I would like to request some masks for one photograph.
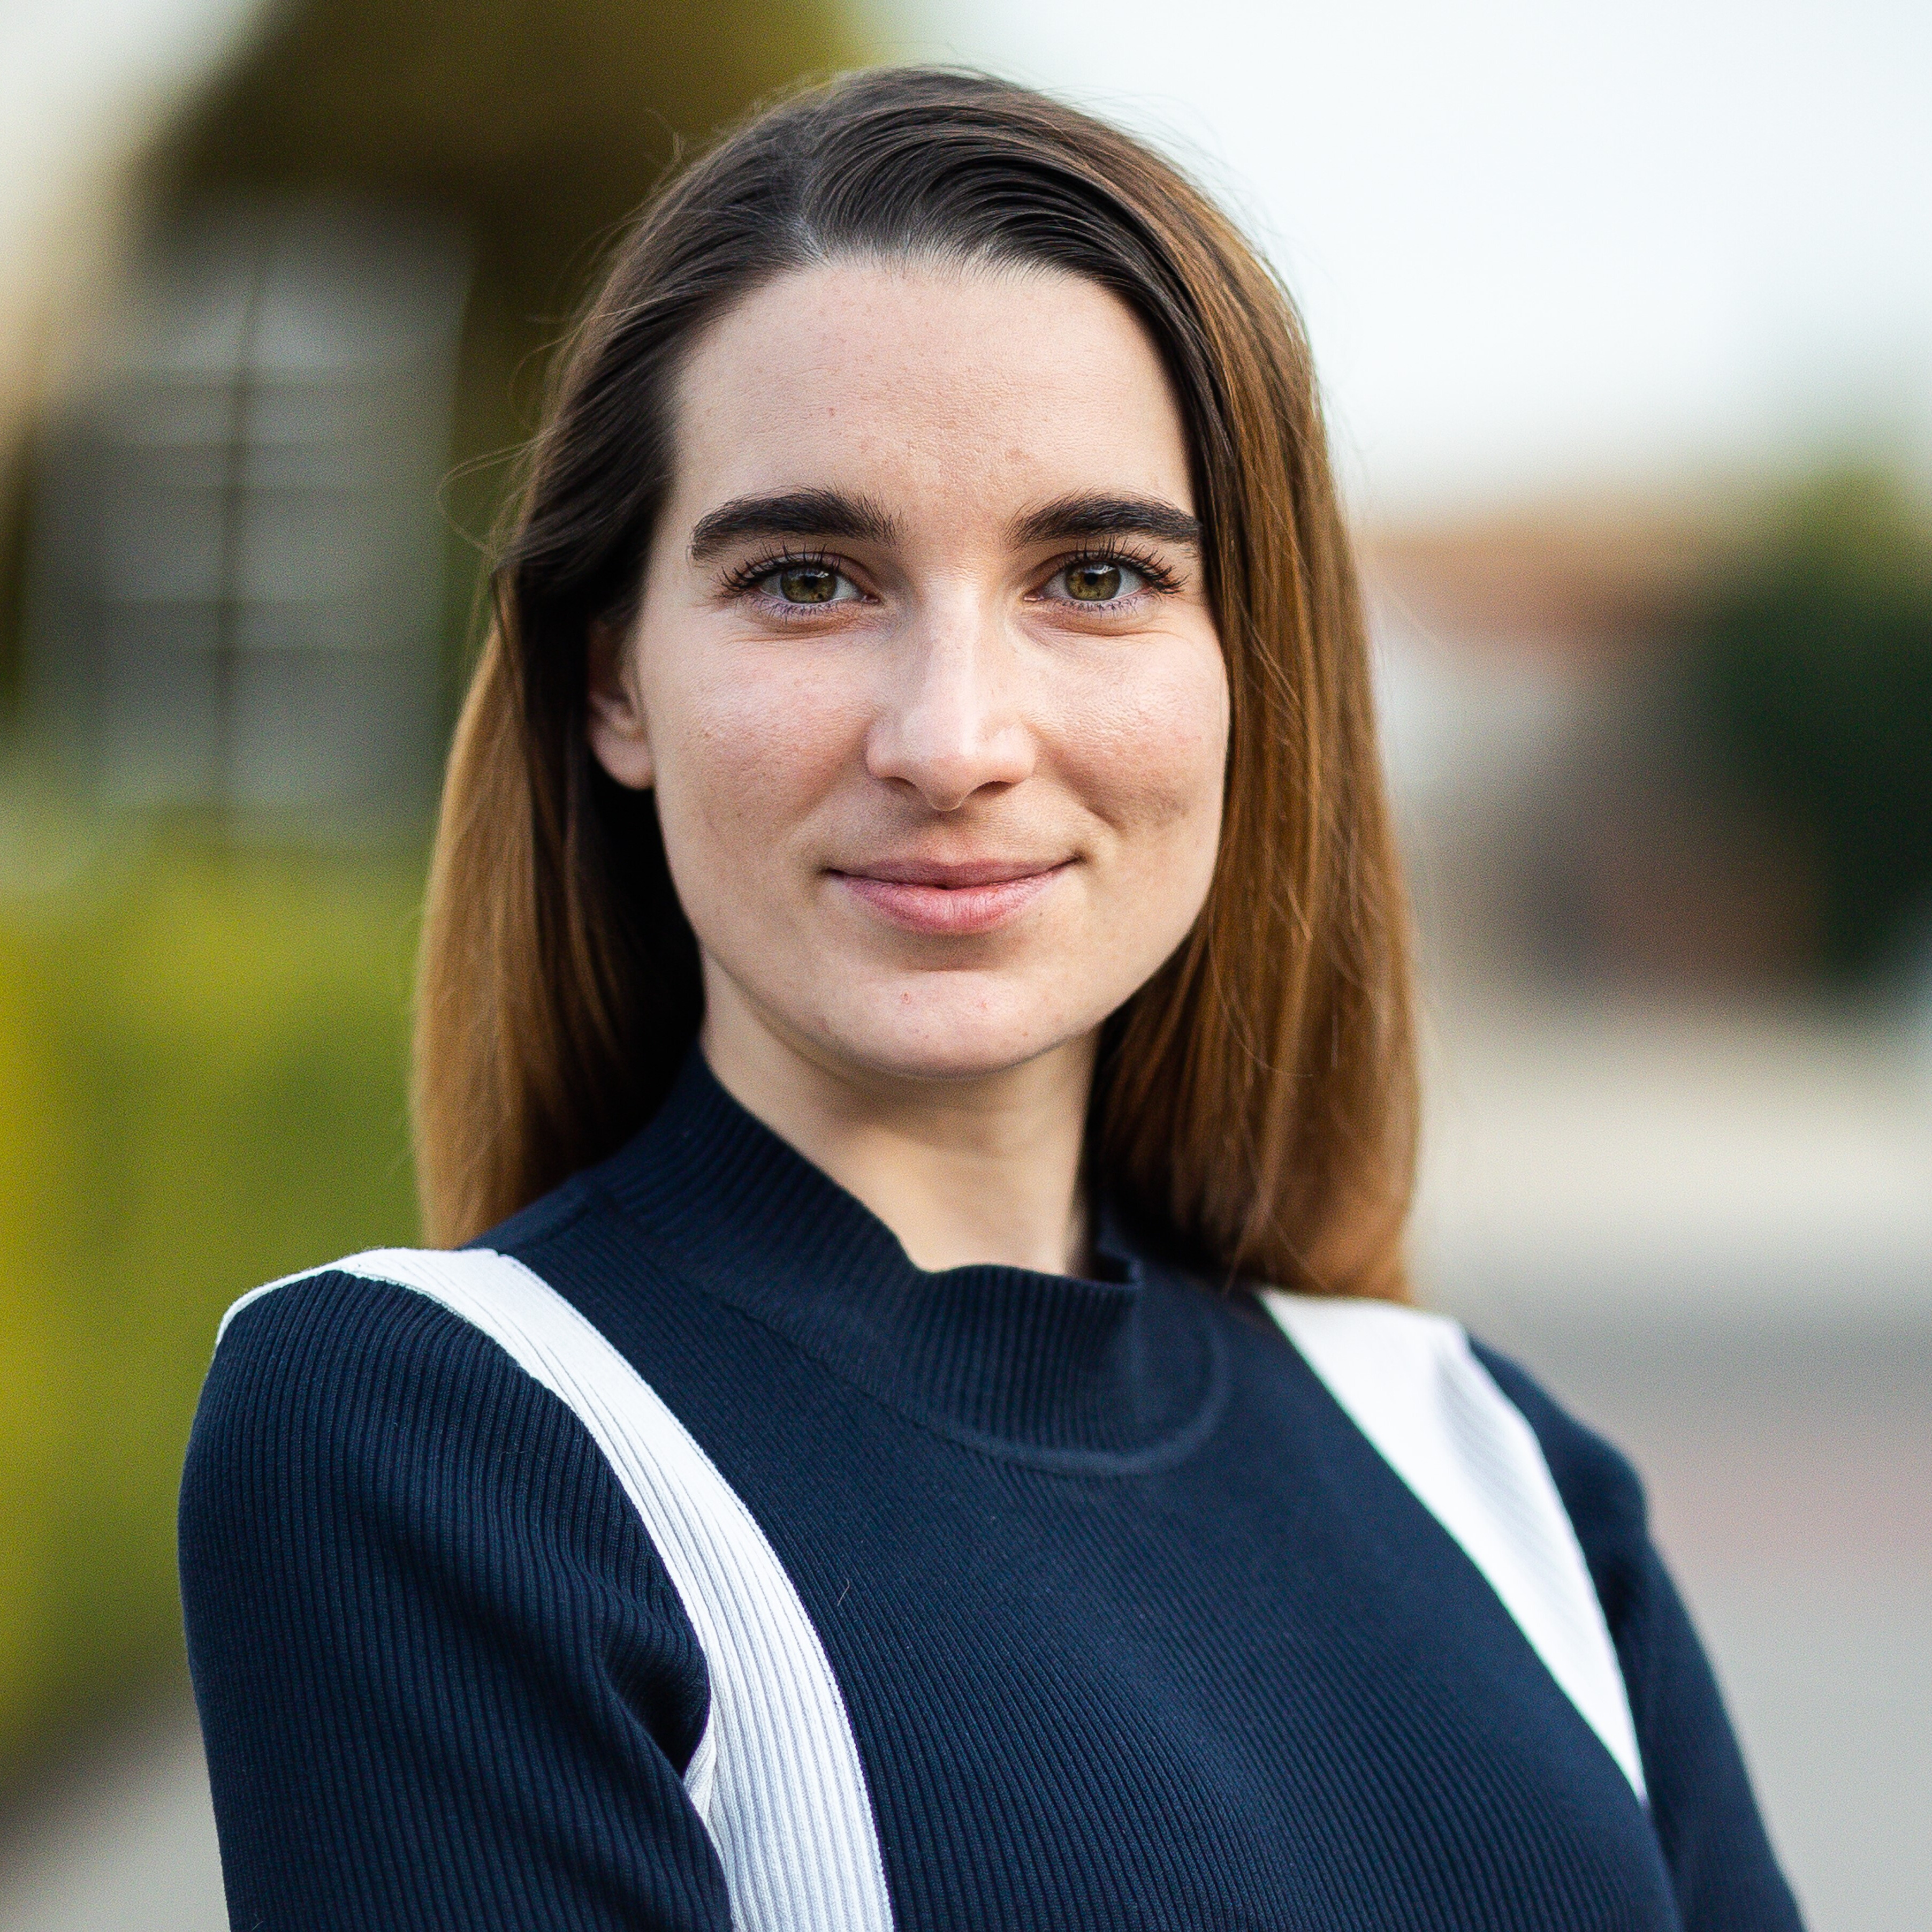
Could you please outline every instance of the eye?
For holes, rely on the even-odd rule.
[[[785,604],[807,606],[856,599],[860,594],[856,586],[832,564],[817,561],[798,560],[784,563],[764,573],[755,582],[755,586]]]
[[[1050,598],[1088,606],[1102,605],[1119,601],[1150,586],[1150,573],[1119,558],[1097,556],[1078,560],[1063,567],[1044,587],[1045,594]]]

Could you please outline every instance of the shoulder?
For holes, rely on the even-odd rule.
[[[1311,1366],[1417,1498],[1468,1556],[1560,1685],[1641,1793],[1643,1775],[1617,1647],[1618,1593],[1627,1590],[1624,1536],[1635,1490],[1618,1480],[1622,1461],[1564,1418],[1519,1370],[1473,1348],[1460,1324],[1442,1316],[1400,1305],[1273,1297],[1276,1314]],[[1634,1514],[1641,1538],[1641,1506]]]
[[[1276,1319],[1340,1403],[1434,1508],[1444,1470],[1460,1470],[1486,1494],[1513,1465],[1512,1490],[1552,1484],[1611,1622],[1649,1548],[1642,1488],[1628,1461],[1606,1441],[1574,1418],[1520,1365],[1472,1338],[1453,1318],[1406,1304],[1270,1294],[1266,1298]]]
[[[464,1313],[458,1289],[482,1256],[393,1249],[358,1255],[266,1286],[242,1298],[224,1319],[190,1436],[182,1489],[182,1531],[266,1514],[290,1525],[348,1510],[419,1519],[425,1500],[438,1495],[459,1512],[488,1495],[492,1513],[538,1520],[544,1514],[539,1492],[563,1484],[592,1514],[609,1514],[620,1503],[607,1468],[579,1420],[484,1326]]]
[[[1520,1364],[1469,1335],[1453,1318],[1411,1305],[1365,1299],[1300,1296],[1270,1291],[1264,1298],[1274,1316],[1320,1376],[1352,1409],[1372,1405],[1396,1418],[1436,1405],[1446,1382],[1482,1388],[1492,1404],[1498,1394],[1530,1430],[1567,1510],[1581,1529],[1586,1523],[1607,1536],[1642,1535],[1646,1531],[1642,1490],[1631,1465],[1611,1444],[1574,1418]]]
[[[1364,1299],[1299,1296],[1271,1291],[1263,1298],[1278,1322],[1324,1379],[1355,1400],[1372,1400],[1397,1414],[1425,1400],[1448,1373],[1464,1379],[1472,1364],[1528,1425],[1580,1535],[1586,1522],[1607,1536],[1644,1535],[1646,1526],[1642,1487],[1629,1462],[1612,1444],[1574,1418],[1521,1365],[1471,1336],[1452,1318],[1408,1304]]]
[[[1337,1400],[1410,1477],[1427,1488],[1429,1466],[1470,1461],[1486,1486],[1511,1435],[1546,1469],[1608,1614],[1615,1609],[1625,1568],[1648,1546],[1642,1485],[1622,1455],[1559,1406],[1525,1369],[1470,1336],[1456,1319],[1400,1303],[1269,1294],[1268,1308]]]
[[[1607,1440],[1573,1415],[1522,1364],[1472,1336],[1470,1344],[1473,1353],[1533,1429],[1558,1486],[1588,1506],[1592,1514],[1634,1516],[1634,1528],[1642,1528],[1643,1499],[1637,1476],[1626,1456]]]
[[[630,1281],[650,1257],[626,1228],[621,1268],[610,1267],[611,1209],[593,1168],[572,1178],[461,1250],[370,1250],[271,1282],[241,1297],[222,1320],[190,1445],[190,1478],[214,1458],[321,1455],[318,1443],[350,1434],[362,1450],[459,1431],[475,1456],[498,1453],[498,1439],[561,1421],[589,1441],[572,1388],[552,1372],[560,1345],[578,1358],[610,1347],[596,1286],[613,1272]]]
[[[688,1636],[642,1525],[602,1448],[578,1414],[487,1330],[404,1276],[460,1269],[465,1257],[433,1251],[389,1250],[356,1257],[258,1289],[230,1312],[204,1387],[182,1472],[178,1523],[182,1579],[190,1622],[202,1636],[232,1620],[238,1600],[274,1592],[304,1604],[310,1619],[349,1613],[339,1599],[346,1581],[366,1597],[459,1588],[477,1601],[611,1592],[652,1606],[655,1619],[689,1649]]]
[[[1616,1447],[1572,1415],[1520,1364],[1473,1339],[1471,1352],[1532,1429],[1574,1530],[1612,1629],[1650,1555],[1647,1508],[1642,1483],[1632,1464]]]
[[[315,1405],[326,1394],[378,1401],[412,1390],[420,1395],[492,1376],[499,1353],[455,1312],[411,1285],[409,1274],[448,1258],[428,1250],[388,1250],[354,1256],[263,1285],[241,1298],[226,1312],[218,1330],[202,1406]]]
[[[390,1248],[363,1251],[269,1282],[244,1294],[227,1310],[218,1329],[208,1389],[218,1393],[236,1381],[257,1382],[277,1367],[312,1384],[316,1379],[338,1385],[387,1378],[404,1362],[411,1386],[464,1382],[500,1372],[506,1351],[474,1317],[473,1300],[488,1270],[524,1268],[521,1258],[537,1249],[554,1256],[594,1198],[580,1177],[566,1183],[460,1250]],[[541,1292],[547,1284],[532,1276],[529,1292]]]
[[[232,1890],[255,1903],[236,1922],[267,1923],[260,1901],[272,1898],[303,1922],[428,1924],[458,1907],[434,1893],[455,1846],[466,1883],[570,1883],[619,1884],[614,1864],[638,1811],[687,1840],[681,1778],[697,1752],[710,1703],[704,1650],[644,1526],[583,1420],[493,1338],[407,1278],[469,1265],[449,1253],[397,1250],[359,1256],[257,1290],[230,1314],[206,1383],[182,1476],[178,1546],[184,1627]],[[394,1910],[361,1909],[393,1881]],[[508,1902],[489,1922],[524,1922],[521,1906]],[[358,1888],[352,1907],[329,1888]]]
[[[381,1401],[413,1392],[418,1400],[495,1378],[506,1365],[503,1351],[463,1314],[455,1288],[475,1268],[475,1258],[460,1252],[391,1249],[367,1251],[265,1284],[243,1296],[230,1308],[220,1325],[203,1400],[226,1400],[247,1390],[257,1400],[316,1400],[324,1391]]]

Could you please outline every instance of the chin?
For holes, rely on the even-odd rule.
[[[824,1042],[840,1058],[877,1074],[898,1078],[954,1082],[991,1078],[1019,1066],[1097,1025],[1102,1016],[1048,1015],[1037,995],[986,998],[977,991],[970,997],[907,1000],[896,992],[828,1013]]]

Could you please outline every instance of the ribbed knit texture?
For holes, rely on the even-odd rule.
[[[1537,1432],[1590,1565],[1626,1676],[1652,1801],[1648,1814],[1480,1576],[1249,1299],[1215,1295],[1123,1249],[1089,1282],[988,1267],[923,1275],[877,1219],[736,1106],[694,1060],[662,1115],[627,1150],[490,1236],[573,1301],[651,1384],[749,1507],[794,1584],[838,1678],[870,1789],[897,1924],[949,1932],[1099,1932],[1130,1928],[1784,1932],[1798,1922],[1766,1844],[1708,1668],[1646,1533],[1630,1471],[1506,1362],[1484,1358]],[[251,1928],[699,1928],[730,1923],[722,1870],[680,1780],[704,1726],[709,1685],[692,1628],[635,1514],[577,1418],[459,1318],[403,1288],[327,1274],[277,1291],[237,1316],[208,1378],[182,1492],[183,1591],[235,1924]]]

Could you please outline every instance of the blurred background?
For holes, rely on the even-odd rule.
[[[614,230],[680,148],[796,76],[899,57],[970,62],[1068,93],[1153,134],[1234,205],[1283,272],[1310,320],[1370,586],[1389,746],[1422,928],[1431,1101],[1414,1249],[1423,1292],[1516,1354],[1634,1455],[1726,1684],[1775,1838],[1818,1932],[1922,1928],[1932,1879],[1932,14],[1899,0],[1638,0],[1612,11],[1546,0],[1170,7],[1129,0],[6,0],[0,8],[0,1932],[202,1932],[224,1919],[174,1594],[172,1491],[219,1312],[260,1280],[414,1232],[403,1106],[406,1004],[429,811],[472,632],[480,550],[540,396],[546,356]]]

